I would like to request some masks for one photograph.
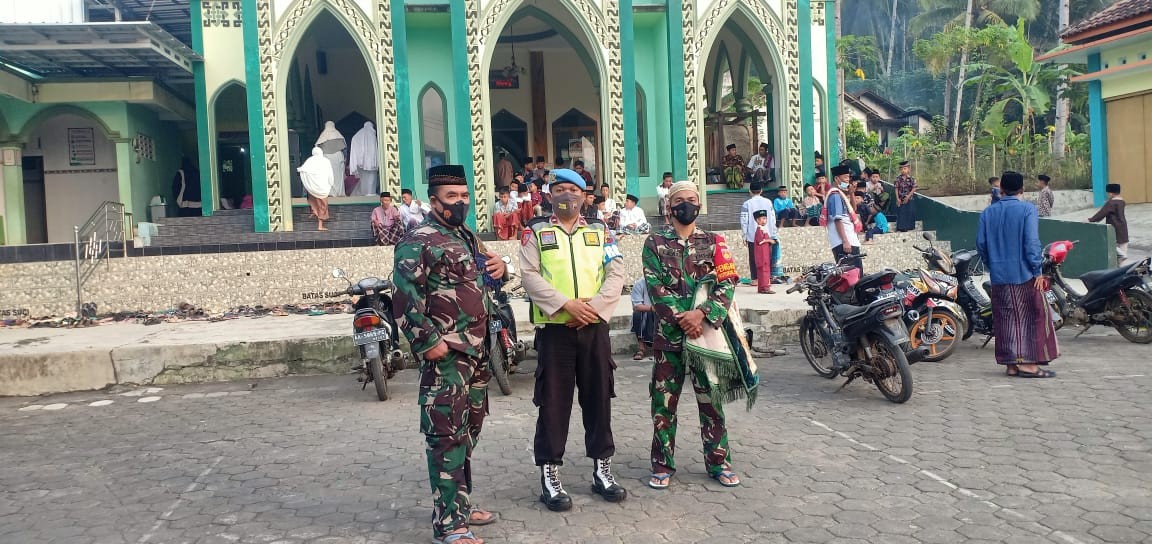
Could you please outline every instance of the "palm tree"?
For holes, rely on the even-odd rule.
[[[971,30],[975,18],[982,26],[999,23],[1005,23],[1005,19],[1032,20],[1038,15],[1040,7],[1038,0],[920,0],[924,12],[911,20],[911,27],[914,32],[923,32],[930,29],[945,29],[961,25],[967,30]],[[961,52],[960,71],[956,88],[956,107],[952,125],[952,140],[956,141],[959,130],[967,68],[970,44],[964,43]]]

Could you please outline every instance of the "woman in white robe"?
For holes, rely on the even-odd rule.
[[[353,136],[351,143],[349,162],[349,171],[360,179],[355,190],[355,196],[375,196],[379,193],[378,176],[379,167],[378,158],[378,147],[377,134],[371,121],[365,123],[364,127]]]
[[[313,147],[312,156],[298,169],[302,182],[308,194],[307,199],[311,209],[318,221],[318,230],[322,231],[329,230],[323,225],[329,218],[327,198],[332,192],[334,181],[332,166],[320,147]]]
[[[330,196],[337,197],[346,196],[343,180],[346,160],[345,158],[346,140],[336,128],[334,122],[328,120],[323,131],[319,136],[315,145],[323,150],[324,156],[331,164],[334,179],[333,190]]]

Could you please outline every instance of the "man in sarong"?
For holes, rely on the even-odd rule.
[[[995,354],[998,364],[1005,365],[1007,375],[1028,378],[1047,378],[1056,376],[1054,372],[1041,368],[1057,358],[1059,353],[1055,331],[1045,294],[1049,286],[1049,279],[1042,274],[1042,249],[1038,234],[1039,220],[1036,206],[1018,199],[1024,187],[1023,175],[1009,170],[1001,175],[1002,198],[982,211],[979,221],[977,246],[981,259],[987,264],[992,286],[992,303],[996,349]]]
[[[701,206],[698,186],[692,181],[676,182],[668,192],[669,223],[649,236],[645,243],[642,257],[644,276],[658,321],[653,344],[655,360],[650,388],[654,429],[651,450],[652,469],[648,485],[655,489],[667,488],[676,469],[674,458],[678,403],[686,377],[691,375],[699,412],[705,462],[709,476],[728,488],[740,485],[740,479],[732,469],[722,402],[745,397],[750,404],[755,398],[757,378],[750,360],[738,314],[731,312],[734,290],[739,278],[731,252],[722,236],[697,228],[696,222]]]
[[[373,210],[371,221],[374,237],[378,246],[389,246],[396,245],[405,232],[405,228],[400,210],[393,205],[391,194],[383,191],[380,195],[380,205]]]
[[[739,189],[744,186],[745,176],[745,163],[741,155],[736,152],[737,147],[735,143],[726,145],[726,153],[722,158],[722,169],[725,182],[729,189]]]
[[[505,187],[498,188],[499,196],[499,200],[493,212],[493,225],[499,240],[509,240],[516,239],[520,232],[521,225],[519,211],[517,204],[512,202],[509,189]]]

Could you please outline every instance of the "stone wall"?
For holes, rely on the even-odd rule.
[[[347,284],[330,276],[332,267],[342,267],[354,280],[369,275],[389,277],[392,267],[392,247],[359,247],[329,249],[118,258],[101,265],[84,287],[84,302],[95,302],[100,313],[137,310],[152,311],[169,309],[186,302],[214,313],[242,305],[310,304],[332,299],[326,296],[343,290]],[[64,315],[75,311],[74,263],[58,261],[0,265],[0,314],[26,312],[33,316]],[[783,258],[788,274],[793,275],[802,268],[832,259],[823,229],[815,227],[781,229]],[[922,262],[911,244],[923,242],[918,233],[895,233],[878,236],[875,244],[867,247],[866,271],[886,266],[900,269],[919,266]],[[625,258],[629,284],[640,276],[643,237],[624,237],[620,243]],[[748,257],[740,231],[725,232],[743,277],[748,275]],[[489,248],[501,254],[517,256],[520,245],[515,241],[489,243]]]

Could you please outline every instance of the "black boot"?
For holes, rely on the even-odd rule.
[[[626,498],[627,494],[626,490],[616,482],[611,472],[611,458],[595,460],[595,467],[593,475],[593,483],[592,490],[603,498],[609,502],[621,502]]]
[[[540,501],[544,503],[550,511],[565,511],[570,509],[572,505],[571,499],[564,490],[560,481],[559,474],[559,465],[551,464],[546,464],[541,467],[541,490]]]

